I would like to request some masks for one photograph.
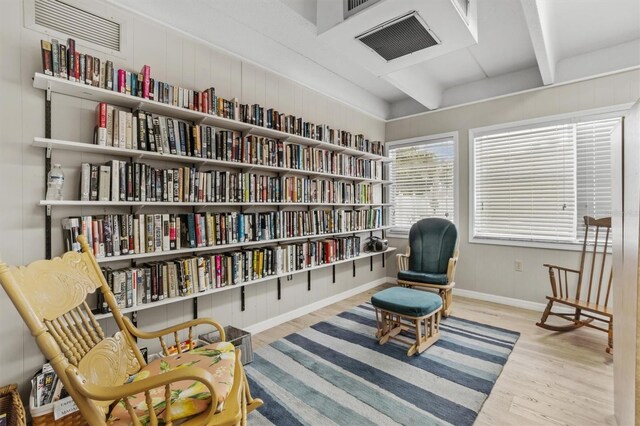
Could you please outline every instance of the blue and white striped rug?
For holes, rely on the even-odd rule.
[[[472,425],[492,389],[519,337],[519,333],[454,317],[442,320],[440,341],[418,356],[406,357],[407,346],[392,341],[382,346],[375,339],[375,314],[371,304],[364,304],[280,340],[255,352],[254,362],[245,368],[254,397],[262,398],[266,404],[248,417],[250,425],[394,425]]]

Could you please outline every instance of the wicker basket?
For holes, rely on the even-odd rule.
[[[32,426],[48,426],[52,425],[59,426],[83,426],[87,424],[78,410],[76,411],[58,419],[59,420],[54,420],[54,408],[52,403],[39,407],[33,407],[33,396],[30,399],[30,413],[32,417]]]
[[[26,419],[25,410],[20,397],[17,391],[17,384],[13,384],[0,388],[0,414],[6,414],[7,422],[7,426],[22,426],[26,425]]]

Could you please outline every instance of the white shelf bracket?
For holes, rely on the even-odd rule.
[[[49,146],[47,146],[45,154],[47,159],[50,159],[51,158],[52,148]]]
[[[51,205],[47,205],[46,208],[46,214],[47,216],[51,216],[52,212],[52,207]]]
[[[243,139],[247,136],[251,135],[254,129],[253,127],[250,128],[244,131],[242,131],[242,135]]]
[[[51,101],[51,83],[49,82],[47,82],[46,95],[46,99],[47,101]]]

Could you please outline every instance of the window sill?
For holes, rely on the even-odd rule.
[[[407,239],[409,235],[409,231],[395,230],[390,230],[386,232],[386,238]]]
[[[582,243],[575,244],[567,243],[555,243],[539,241],[513,240],[508,240],[485,238],[476,238],[469,238],[469,243],[473,244],[494,245],[540,249],[568,251],[582,252]]]

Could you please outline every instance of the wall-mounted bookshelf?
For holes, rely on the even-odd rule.
[[[395,251],[396,247],[390,247],[382,252],[374,252],[364,253],[356,257],[347,259],[340,260],[326,264],[318,265],[303,269],[286,273],[273,275],[233,285],[217,288],[207,290],[190,294],[185,296],[180,296],[140,305],[133,307],[120,309],[122,313],[131,313],[181,301],[192,299],[229,290],[248,286],[275,279],[279,280],[286,277],[306,272],[310,273],[312,271],[330,267],[334,267],[337,265],[369,258],[371,258],[376,255],[384,255]],[[110,313],[96,315],[96,319],[100,320],[111,317]]]
[[[368,185],[378,187],[381,202],[253,202],[129,201],[41,200],[38,204],[46,209],[47,256],[52,257],[52,209],[70,210],[98,208],[103,211],[128,211],[137,214],[143,209],[162,208],[163,212],[174,208],[180,212],[187,210],[196,213],[222,207],[246,213],[259,210],[275,209],[279,212],[294,209],[310,212],[315,209],[336,210],[348,209],[352,211],[386,208],[383,186],[391,183],[378,175],[374,178],[316,170],[249,163],[168,153],[94,144],[89,141],[75,141],[52,138],[51,125],[51,93],[109,104],[134,111],[140,110],[200,125],[212,126],[219,130],[241,132],[241,137],[257,136],[297,145],[329,151],[363,160],[385,163],[390,160],[385,156],[223,117],[47,75],[36,72],[33,81],[34,87],[46,91],[46,122],[45,137],[35,137],[32,146],[45,149],[47,172],[50,167],[52,150],[96,154],[130,163],[146,160],[164,164],[183,164],[203,172],[214,170],[235,170],[248,173],[264,172],[273,177],[300,176],[305,179],[321,179],[333,182],[348,182],[343,185]],[[174,249],[131,253],[96,258],[100,264],[117,265],[125,261],[133,268],[137,268],[140,262],[173,260],[188,256],[213,256],[217,253],[227,255],[233,251],[265,250],[288,245],[313,244],[336,238],[359,242],[359,234],[383,233],[388,228],[384,223],[385,215],[381,209],[382,221],[374,226],[360,226],[340,232],[306,234],[284,238],[261,239]],[[268,275],[223,286],[198,291],[123,308],[122,312],[135,312],[189,299],[194,301],[194,317],[197,317],[197,301],[199,297],[237,288],[241,289],[241,310],[245,309],[245,287],[270,280],[278,280],[278,300],[281,296],[281,279],[307,271],[308,290],[311,290],[311,271],[332,266],[335,281],[335,265],[352,262],[354,278],[356,274],[356,261],[369,258],[373,271],[373,256],[381,254],[383,265],[385,256],[396,248],[390,248],[383,252],[365,253],[358,249],[325,261],[311,263],[301,268],[280,273],[273,271]],[[99,314],[97,318],[107,318],[110,314]]]
[[[129,201],[106,201],[52,200],[40,200],[38,206],[51,206],[100,207],[149,207],[153,206],[160,207],[282,207],[282,208],[299,206],[306,207],[351,207],[358,208],[387,207],[391,203],[334,203],[278,202],[173,202],[157,202],[145,201],[141,202]]]
[[[228,161],[154,152],[98,145],[81,142],[59,140],[35,137],[32,146],[48,149],[71,151],[110,155],[116,157],[132,158],[138,160],[148,159],[190,164],[199,166],[220,167],[224,167],[246,171],[262,171],[324,178],[365,183],[374,183],[384,185],[391,184],[388,180],[373,179],[307,170]]]
[[[33,87],[47,91],[74,97],[117,105],[135,110],[140,109],[153,113],[213,126],[242,132],[244,136],[251,134],[265,137],[293,142],[304,145],[317,147],[363,158],[384,161],[390,161],[387,157],[340,146],[325,142],[281,131],[253,125],[234,120],[216,116],[155,101],[100,88],[46,75],[41,73],[35,73]]]

